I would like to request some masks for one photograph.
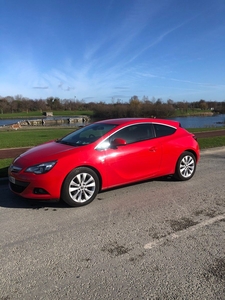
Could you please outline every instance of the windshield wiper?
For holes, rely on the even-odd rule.
[[[75,146],[75,144],[73,143],[61,140],[58,140],[55,142],[67,145]]]

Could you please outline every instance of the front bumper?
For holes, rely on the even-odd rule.
[[[54,177],[54,179],[47,177],[44,175],[39,175],[37,176],[33,175],[29,178],[20,178],[17,174],[9,173],[9,187],[12,192],[25,198],[40,200],[58,200],[60,199],[61,187],[61,182],[57,181]]]

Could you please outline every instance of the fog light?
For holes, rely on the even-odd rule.
[[[34,188],[33,193],[36,194],[48,194],[48,192],[42,188]]]

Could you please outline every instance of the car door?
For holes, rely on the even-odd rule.
[[[107,183],[109,187],[141,180],[156,176],[159,173],[162,154],[162,150],[161,145],[154,136],[152,125],[148,123],[146,124],[140,124],[129,126],[117,132],[117,133],[110,137],[109,142],[110,142],[116,138],[121,138],[125,140],[126,144],[114,148],[110,147],[105,150],[104,158],[104,162],[107,174]]]

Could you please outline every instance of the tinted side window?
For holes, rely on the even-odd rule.
[[[121,138],[125,140],[126,140],[127,144],[149,139],[154,137],[154,133],[153,128],[151,124],[136,124],[138,125],[133,125],[120,130],[112,136],[111,137],[110,139],[111,141],[115,139],[116,138]]]
[[[164,125],[154,124],[155,134],[156,132],[156,137],[160,137],[167,136],[173,134],[176,130],[177,129],[166,125]]]

